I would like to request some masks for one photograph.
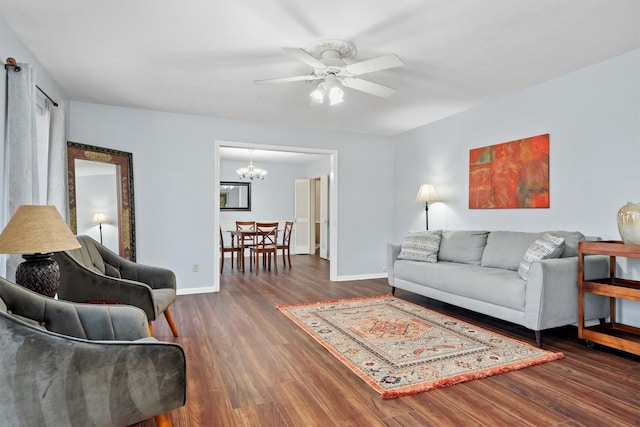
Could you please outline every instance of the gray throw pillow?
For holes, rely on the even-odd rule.
[[[532,243],[526,251],[518,269],[518,274],[522,279],[527,280],[530,266],[532,262],[544,259],[557,258],[561,255],[564,249],[565,242],[564,238],[554,236],[546,232],[543,236]]]
[[[470,230],[446,230],[442,232],[442,238],[438,255],[438,260],[443,261],[454,262],[475,265],[480,265],[483,254],[489,233],[488,231]]]
[[[441,237],[441,233],[440,229],[435,231],[422,231],[408,232],[408,233],[401,245],[401,250],[398,259],[400,259],[435,263],[439,260],[437,257],[440,245]]]

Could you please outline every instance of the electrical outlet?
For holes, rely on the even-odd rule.
[[[383,266],[382,269],[383,272],[387,272],[387,267],[385,266]]]
[[[192,269],[193,272],[198,272],[199,270],[199,264],[193,264]]]

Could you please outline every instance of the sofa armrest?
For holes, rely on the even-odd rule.
[[[88,269],[67,253],[63,252],[54,253],[54,258],[60,266],[61,278],[58,294],[60,299],[76,302],[88,302],[96,300],[106,302],[112,301],[121,304],[134,305],[143,309],[149,320],[155,320],[157,315],[151,287],[145,283],[119,278],[104,275]]]
[[[541,330],[577,323],[578,299],[578,257],[568,257],[566,258],[547,259],[531,263],[526,289],[525,316],[525,326],[534,330]],[[585,320],[597,319],[608,316],[608,298],[588,293],[585,297]],[[585,278],[608,277],[608,256],[586,256],[584,262]]]
[[[154,289],[176,289],[176,278],[173,271],[165,268],[142,264],[128,260],[119,256],[105,247],[98,246],[97,249],[102,257],[104,262],[116,269],[119,273],[121,278],[143,283]]]
[[[387,247],[386,267],[388,279],[388,284],[393,287],[394,286],[394,264],[401,250],[401,244],[389,243],[388,242]]]

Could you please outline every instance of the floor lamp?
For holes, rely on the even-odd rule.
[[[429,203],[433,203],[441,201],[432,184],[422,184],[416,197],[416,202],[420,202],[425,203],[426,228],[427,231],[429,229],[428,220],[428,213]]]
[[[93,218],[92,223],[92,225],[99,225],[100,240],[100,244],[103,244],[102,225],[103,224],[108,224],[109,222],[105,214],[103,213],[96,213]]]

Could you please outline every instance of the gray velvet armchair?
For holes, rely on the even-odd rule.
[[[141,308],[147,315],[149,328],[153,336],[152,322],[163,312],[175,337],[179,335],[168,307],[176,300],[176,283],[175,274],[169,269],[145,265],[130,261],[114,253],[88,236],[76,236],[81,245],[79,249],[55,253],[54,258],[60,266],[60,284],[57,295],[61,299],[76,302],[111,303],[132,305]]]
[[[81,304],[57,300],[40,295],[0,278],[0,425],[25,427],[56,426],[126,426],[154,417],[158,426],[172,425],[168,412],[185,404],[186,392],[186,369],[184,352],[178,344],[160,342],[150,337],[145,314],[139,307]]]

